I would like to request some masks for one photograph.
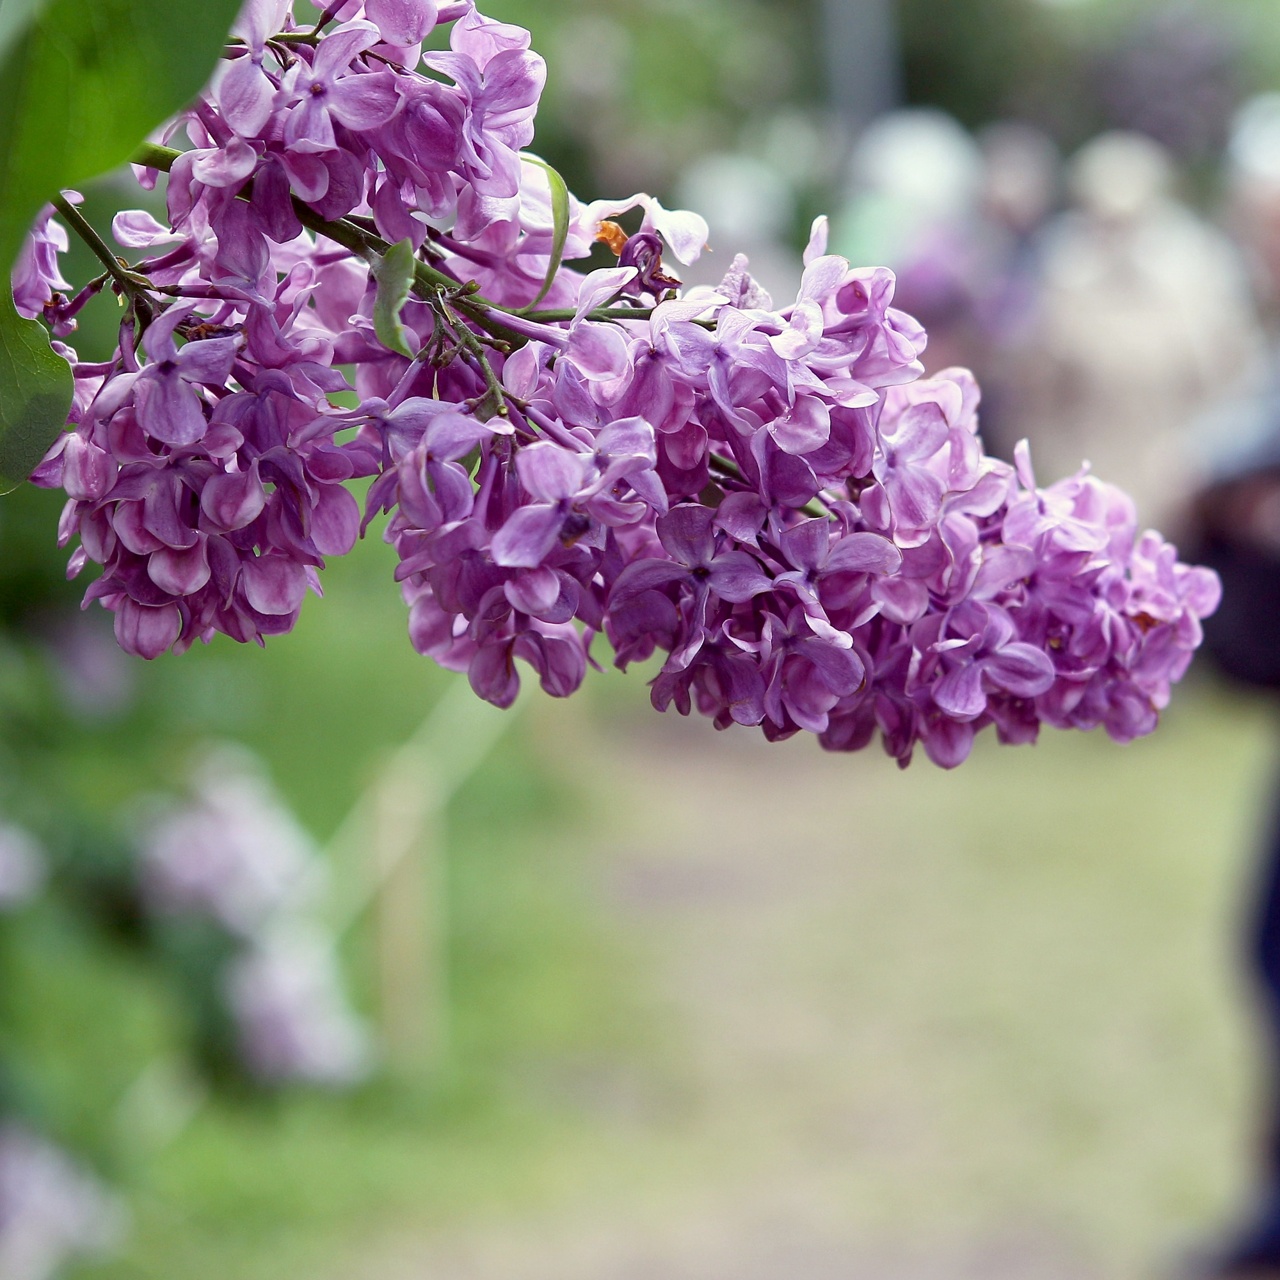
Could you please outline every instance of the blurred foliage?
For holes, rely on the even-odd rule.
[[[88,7],[75,0],[51,0],[46,4],[25,6],[26,23],[17,20],[22,32],[0,50],[0,147],[6,158],[0,173],[0,267],[12,263],[30,220],[57,189],[74,186],[124,162],[147,133],[184,104],[208,78],[238,7],[237,0],[207,0],[186,13],[177,39],[172,6],[164,0],[101,0]]]
[[[1022,0],[898,0],[905,97],[912,104],[938,107],[971,129],[1007,116],[1027,116],[1038,121],[1058,114],[1064,123],[1089,105],[1079,97],[1079,50],[1067,23],[1042,5]],[[1097,129],[1097,117],[1074,126],[1085,136]]]
[[[537,148],[564,173],[571,189],[584,198],[646,189],[669,198],[683,172],[699,157],[717,151],[745,151],[781,172],[796,196],[797,215],[791,238],[802,244],[812,214],[831,209],[843,194],[845,157],[852,138],[828,110],[821,51],[824,35],[822,0],[780,5],[758,0],[651,0],[605,8],[579,0],[497,0],[487,7],[495,16],[527,26],[548,63],[548,84],[538,118]],[[1280,83],[1280,29],[1270,0],[1063,0],[892,0],[902,57],[904,103],[939,107],[973,130],[999,119],[1020,118],[1042,126],[1068,153],[1105,128],[1138,128],[1152,133],[1193,166],[1214,161],[1232,111],[1248,95]]]
[[[736,145],[743,131],[763,121],[785,103],[814,98],[812,19],[807,3],[782,5],[763,0],[645,0],[629,5],[603,6],[584,0],[490,0],[484,11],[528,28],[548,64],[547,86],[538,118],[537,148],[559,167],[571,189],[586,199],[644,189],[665,194],[680,171],[699,154]]]
[[[553,731],[587,730],[581,707],[539,707],[454,808],[455,1057],[436,1082],[384,1083],[347,1098],[217,1099],[139,1171],[135,1237],[120,1260],[83,1271],[96,1280],[241,1280],[384,1274],[436,1274],[418,1256],[496,1223],[530,1250],[478,1275],[544,1274],[567,1239],[635,1227],[637,1205],[668,1230],[739,1203],[744,1184],[777,1214],[814,1148],[833,1207],[870,1238],[919,1243],[924,1232],[1030,1220],[1061,1225],[1106,1275],[1142,1275],[1138,1260],[1222,1210],[1247,1100],[1222,944],[1254,810],[1270,776],[1268,708],[1201,687],[1181,691],[1162,732],[1126,750],[1094,735],[1051,734],[1034,750],[983,744],[959,774],[917,765],[903,775],[884,756],[822,757],[807,742],[766,749],[692,724],[652,724],[637,681],[604,677],[586,690],[600,736],[567,757],[597,800],[551,785],[527,761],[556,747]],[[621,899],[617,864],[657,874],[658,899]],[[684,1021],[709,1002],[725,1002],[706,1029]],[[663,872],[695,876],[690,896],[673,895]],[[678,771],[685,781],[658,796],[649,790]]]
[[[1026,119],[1043,127],[1068,151],[1106,128],[1136,128],[1152,134],[1186,159],[1204,162],[1222,145],[1230,112],[1250,94],[1274,87],[1280,77],[1280,25],[1268,0],[1062,0],[897,0],[907,101],[939,107],[972,129],[1002,118]]]

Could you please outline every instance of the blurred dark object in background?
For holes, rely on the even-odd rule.
[[[1106,126],[1105,113],[1089,89],[1084,42],[1076,26],[1044,6],[1023,0],[953,0],[943,5],[934,0],[901,0],[898,7],[905,97],[908,104],[940,108],[971,130],[1005,117],[1023,119],[1045,127],[1063,146],[1073,146]]]
[[[1231,14],[1218,6],[1211,12],[1196,2],[1170,4],[1139,15],[1114,48],[1102,52],[1094,61],[1097,99],[1106,111],[1110,126],[1142,132],[1162,144],[1180,160],[1192,164],[1208,162],[1225,147],[1232,117],[1243,96],[1243,37]]]
[[[1219,610],[1204,623],[1204,649],[1223,674],[1254,690],[1280,690],[1280,429],[1280,401],[1273,395],[1262,400],[1272,421],[1272,433],[1248,464],[1204,487],[1193,501],[1191,543],[1199,562],[1215,569],[1222,579],[1223,593]],[[1258,866],[1245,898],[1241,953],[1246,973],[1253,990],[1256,1020],[1261,1034],[1263,1078],[1255,1141],[1256,1159],[1252,1204],[1198,1273],[1206,1280],[1280,1275],[1280,803],[1273,798],[1271,819],[1258,853]]]
[[[1205,650],[1224,674],[1247,685],[1268,689],[1280,689],[1280,463],[1207,486],[1198,496],[1193,509],[1195,551],[1198,561],[1216,570],[1223,580],[1223,599],[1218,611],[1204,622]]]
[[[881,114],[894,108],[901,100],[901,72],[897,55],[898,37],[894,0],[819,0],[822,25],[822,51],[825,57],[828,100],[838,117],[851,129],[860,129]]]

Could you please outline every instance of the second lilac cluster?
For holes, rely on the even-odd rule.
[[[1150,731],[1201,638],[1199,621],[1217,605],[1215,575],[1179,564],[1173,548],[1152,532],[1138,537],[1134,507],[1123,493],[1087,474],[1037,489],[1025,450],[1016,468],[983,455],[977,433],[978,387],[963,369],[918,380],[923,333],[891,305],[893,277],[824,255],[818,226],[796,304],[780,312],[763,307],[741,263],[720,287],[658,306],[647,321],[617,323],[608,339],[588,323],[531,343],[506,363],[505,380],[520,408],[502,430],[429,400],[405,401],[388,415],[422,433],[398,464],[396,509],[388,532],[399,549],[414,646],[446,666],[468,672],[476,693],[502,706],[515,699],[521,657],[553,694],[570,693],[583,679],[594,635],[604,632],[622,668],[659,651],[666,657],[651,687],[654,705],[759,728],[772,740],[809,730],[829,749],[859,749],[879,731],[887,750],[905,765],[918,741],[935,762],[950,767],[966,758],[977,730],[992,723],[1004,741],[1032,741],[1040,724],[1106,730],[1121,741]]]

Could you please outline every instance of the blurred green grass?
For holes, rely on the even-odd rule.
[[[983,1240],[1015,1224],[1063,1234],[1112,1277],[1136,1277],[1243,1209],[1252,1153],[1256,1078],[1238,952],[1256,850],[1275,790],[1273,705],[1195,677],[1177,692],[1160,731],[1124,749],[1097,735],[1047,733],[1035,749],[1007,749],[985,740],[965,767],[946,774],[920,762],[904,773],[877,757],[831,758],[796,740],[775,748],[668,726],[655,730],[644,786],[663,797],[665,820],[647,822],[635,797],[617,818],[643,853],[637,867],[662,896],[692,883],[690,900],[640,915],[650,971],[679,975],[700,994],[679,1004],[703,1062],[707,1133],[715,1132],[716,1173],[823,1204],[842,1230],[872,1241]]]

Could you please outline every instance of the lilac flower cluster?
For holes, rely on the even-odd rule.
[[[87,594],[115,612],[119,643],[146,658],[220,633],[256,642],[292,626],[325,558],[349,550],[362,524],[349,482],[371,476],[365,520],[387,511],[415,649],[468,676],[478,695],[503,707],[518,695],[518,658],[558,697],[578,688],[602,632],[623,667],[662,652],[652,702],[759,728],[772,740],[806,729],[832,749],[860,748],[876,733],[903,764],[918,741],[937,763],[956,765],[987,723],[1009,742],[1033,739],[1039,724],[1105,728],[1122,741],[1150,730],[1195,647],[1218,590],[1211,574],[1183,566],[1157,534],[1139,536],[1131,502],[1087,473],[1039,490],[1024,458],[1015,469],[984,455],[977,433],[977,388],[962,370],[923,379],[924,330],[893,305],[894,276],[825,253],[825,220],[816,222],[795,302],[776,308],[738,257],[718,287],[680,291],[663,255],[689,263],[705,245],[706,222],[642,195],[581,205],[527,147],[546,71],[524,30],[483,17],[469,0],[345,0],[298,28],[287,0],[249,0],[211,87],[163,136],[185,130],[190,149],[145,157],[168,166],[168,227],[137,211],[116,217],[116,240],[145,254],[66,300],[57,268],[62,229],[44,216],[14,278],[20,307],[68,335],[83,297],[108,283],[128,304],[117,354],[103,365],[79,364],[71,426],[33,478],[68,492],[61,538],[80,538],[70,567],[104,566]],[[602,240],[618,263],[585,274],[572,268]],[[448,50],[423,54],[423,40],[448,24]],[[412,276],[388,285],[401,250]]]
[[[1175,550],[1152,532],[1138,539],[1133,503],[1086,472],[1041,491],[1024,456],[1016,469],[984,455],[977,434],[978,387],[963,369],[920,380],[921,330],[890,306],[893,278],[825,254],[818,225],[795,306],[771,311],[739,262],[718,289],[659,304],[646,322],[625,322],[610,363],[581,336],[589,322],[538,337],[505,361],[505,384],[542,437],[522,445],[436,401],[404,401],[388,416],[417,424],[421,438],[399,461],[396,511],[388,529],[400,552],[414,646],[446,666],[467,670],[476,693],[502,706],[517,696],[516,656],[527,661],[550,693],[570,693],[583,678],[590,636],[603,630],[622,668],[659,650],[667,656],[651,688],[654,705],[760,728],[772,740],[809,730],[829,749],[860,749],[879,730],[887,750],[905,765],[918,741],[934,761],[949,768],[966,758],[976,731],[991,723],[1005,742],[1033,741],[1039,724],[1105,729],[1122,742],[1150,731],[1201,638],[1199,623],[1218,603],[1215,575],[1177,563]],[[476,485],[459,462],[478,450]],[[586,277],[580,311],[600,286]]]
[[[193,771],[191,799],[152,816],[141,840],[140,875],[143,901],[153,914],[172,917],[193,916],[212,920],[235,941],[235,951],[218,979],[220,993],[235,1026],[238,1052],[250,1073],[265,1084],[296,1082],[333,1086],[351,1085],[366,1077],[374,1062],[370,1036],[345,999],[332,936],[324,930],[314,909],[324,870],[314,844],[276,794],[252,755],[223,746],[208,752]]]

